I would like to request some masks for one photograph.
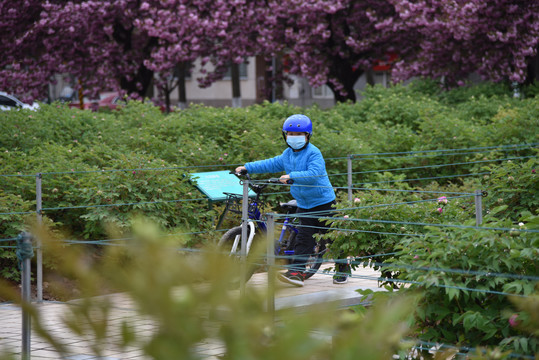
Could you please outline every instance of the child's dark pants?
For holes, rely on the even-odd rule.
[[[323,234],[327,232],[327,226],[324,222],[319,220],[320,217],[330,217],[334,215],[332,211],[336,202],[334,201],[309,209],[298,208],[296,213],[301,214],[305,213],[305,217],[299,217],[300,225],[298,229],[294,251],[294,256],[291,267],[292,266],[294,270],[304,271],[308,256],[312,254],[315,246],[316,241],[313,237],[314,234]],[[311,212],[314,214],[309,215]]]

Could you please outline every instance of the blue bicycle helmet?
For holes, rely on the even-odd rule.
[[[283,125],[282,131],[283,137],[286,143],[287,132],[303,132],[307,133],[307,143],[301,148],[303,149],[308,145],[310,138],[312,134],[312,123],[309,117],[305,115],[301,114],[294,114],[286,119]]]
[[[286,119],[283,125],[283,130],[285,136],[287,131],[296,132],[305,132],[311,135],[312,133],[312,123],[310,119],[306,116],[302,114],[294,114]]]

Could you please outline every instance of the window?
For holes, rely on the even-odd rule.
[[[323,85],[323,86],[312,88],[312,97],[315,98],[333,98],[333,94],[331,90],[327,85]]]
[[[192,64],[191,62],[187,62],[189,63],[185,64],[185,78],[186,80],[190,80],[192,75],[191,72],[192,68]],[[176,65],[174,68],[173,72],[173,76],[175,79],[179,78],[180,72],[181,69],[179,65]]]
[[[240,79],[246,79],[248,78],[247,73],[247,63],[244,62],[239,64],[239,71]],[[231,69],[230,66],[224,75],[223,79],[226,80],[231,80]]]

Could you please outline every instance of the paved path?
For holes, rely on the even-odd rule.
[[[353,276],[347,284],[334,285],[330,275],[320,273],[307,280],[305,286],[300,288],[284,284],[278,286],[275,301],[276,309],[292,307],[300,308],[323,302],[336,301],[345,306],[359,303],[359,296],[355,289],[366,289],[379,290],[376,279],[380,275],[371,269],[360,268],[353,271]],[[63,325],[61,319],[69,303],[60,303],[47,302],[36,305],[48,329],[61,338],[68,348],[71,355],[64,359],[69,360],[81,360],[98,359],[98,358],[89,354],[89,342],[85,339],[74,334]],[[7,352],[14,354],[16,359],[20,358],[22,325],[20,308],[14,305],[5,303],[0,305],[0,354]],[[136,314],[131,300],[125,294],[112,294],[115,307],[115,317],[111,321],[111,325],[120,324],[123,319],[132,317],[134,328],[140,336],[149,335],[155,330],[155,326],[150,319],[146,319]],[[31,360],[62,359],[52,346],[36,335],[32,333],[31,342]],[[103,360],[130,359],[147,359],[140,350],[134,348],[126,351],[117,349],[113,343],[120,337],[119,333],[111,336],[104,357],[99,358]],[[224,354],[224,345],[217,340],[209,339],[199,344],[197,351],[202,357],[209,360],[217,360],[219,355]],[[262,289],[267,286],[267,273],[254,274],[247,286],[258,287]]]

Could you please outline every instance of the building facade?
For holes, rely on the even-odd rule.
[[[336,104],[330,87],[324,86],[315,88],[311,86],[306,78],[290,75],[291,84],[283,83],[282,89],[274,90],[272,95],[266,93],[273,87],[268,82],[267,65],[262,58],[249,58],[247,62],[241,65],[240,72],[241,106],[248,106],[256,103],[260,103],[269,98],[278,101],[286,101],[291,104],[302,107],[309,107],[315,104],[322,108],[327,108]],[[195,61],[192,71],[186,79],[186,90],[187,106],[191,103],[218,107],[227,106],[232,106],[232,79],[227,75],[221,80],[217,81],[207,88],[200,88],[197,78],[202,77],[200,64]],[[374,84],[380,84],[387,86],[389,82],[389,70],[372,72]],[[367,86],[367,77],[364,73],[356,83],[355,88],[360,99],[360,92]],[[178,91],[176,88],[171,94],[171,104],[177,104],[179,97]]]
[[[249,58],[249,59],[240,66],[240,78],[241,106],[247,106],[265,101],[269,99],[273,101],[286,101],[291,104],[302,107],[309,107],[315,104],[323,109],[335,105],[334,95],[328,86],[312,87],[306,78],[290,75],[291,83],[282,83],[277,85],[269,83],[271,76],[267,71],[269,64],[262,58]],[[179,104],[179,92],[177,87],[170,94],[171,106],[184,107],[190,104],[203,104],[209,106],[221,107],[234,105],[232,97],[232,80],[230,74],[226,74],[222,79],[215,82],[209,87],[201,88],[197,79],[203,76],[201,70],[200,61],[193,64],[192,70],[186,76],[185,84],[186,104]],[[72,90],[76,81],[72,76],[59,74],[55,76],[55,82],[49,86],[49,100],[78,101],[78,97]],[[381,84],[385,86],[389,83],[389,71],[373,71],[371,81],[375,84]],[[367,85],[367,77],[364,73],[358,80],[354,87],[358,93],[358,99],[362,98],[360,94]],[[159,93],[155,87],[149,97],[153,97]]]

